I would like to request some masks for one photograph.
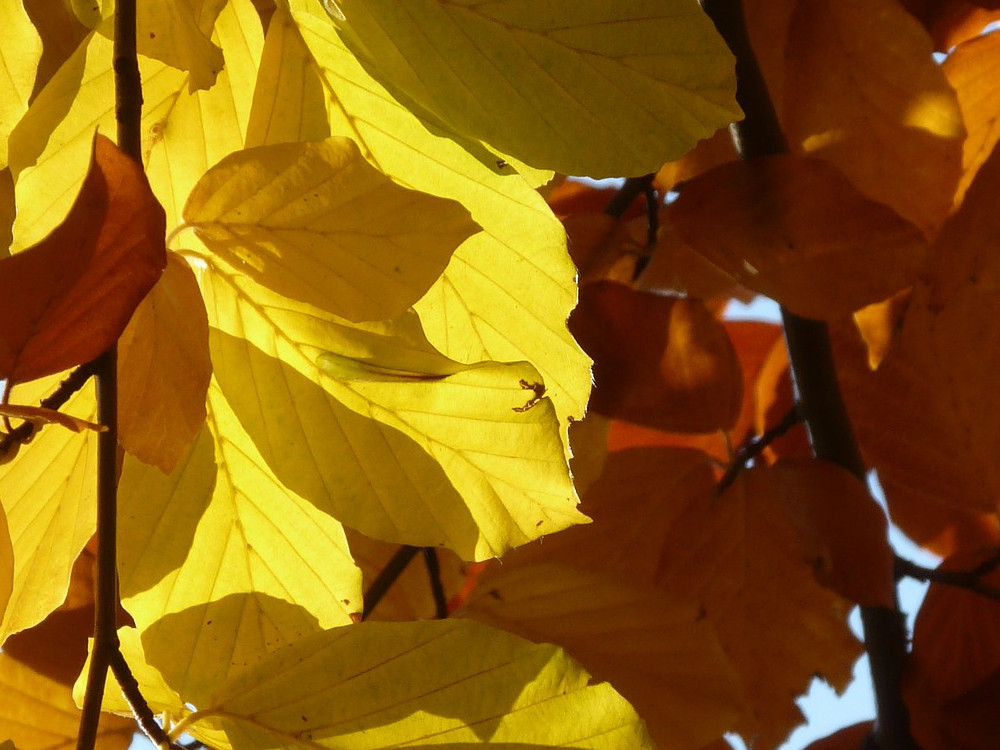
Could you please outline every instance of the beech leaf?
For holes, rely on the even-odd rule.
[[[478,229],[459,204],[403,188],[369,165],[353,141],[338,137],[315,143],[292,143],[258,147],[237,152],[210,169],[193,189],[184,210],[184,218],[210,250],[273,290],[354,321],[394,318],[419,299],[444,270],[455,248]]]
[[[91,166],[78,197],[65,220],[38,245],[0,261],[0,376],[16,383],[52,374],[92,360],[117,340],[139,302],[154,285],[166,263],[164,213],[151,192],[141,168],[103,136],[96,135]]]

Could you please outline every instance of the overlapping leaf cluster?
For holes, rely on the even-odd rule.
[[[892,520],[954,572],[989,587],[996,544],[998,416],[991,373],[998,354],[995,245],[1000,170],[995,35],[979,35],[1000,13],[984,1],[744,0],[747,23],[790,153],[741,163],[725,127],[739,117],[732,57],[693,0],[591,0],[570,4],[425,0],[161,0],[138,3],[145,177],[103,138],[115,127],[110,1],[0,2],[4,33],[0,106],[0,216],[11,251],[0,262],[0,368],[9,383],[2,413],[14,423],[0,470],[2,638],[0,730],[24,750],[72,741],[70,688],[84,663],[90,620],[95,455],[92,396],[80,389],[56,412],[45,406],[63,376],[119,338],[121,646],[145,698],[175,738],[185,731],[213,748],[436,746],[720,749],[729,730],[768,750],[802,720],[794,700],[818,674],[841,690],[861,649],[846,620],[852,606],[893,607],[893,561],[883,512],[849,472],[813,459],[802,425],[795,426],[788,356],[777,324],[725,320],[728,303],[767,294],[795,313],[831,323],[842,385],[866,460],[879,472]],[[975,593],[933,589],[918,618],[905,692],[923,748],[992,748],[1000,658],[996,605]],[[403,544],[435,549],[453,618],[429,623],[440,605],[419,566],[411,565],[363,624],[363,593]],[[648,211],[562,177],[647,175]],[[124,748],[129,734],[110,712],[101,747]],[[862,726],[830,738],[826,748],[856,746]],[[114,683],[107,685],[105,709],[129,712]]]

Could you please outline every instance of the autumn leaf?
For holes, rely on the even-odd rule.
[[[454,248],[477,230],[460,205],[399,187],[367,163],[353,141],[340,137],[314,143],[279,144],[243,150],[224,159],[205,174],[192,191],[184,208],[184,219],[211,251],[273,290],[351,320],[393,319],[418,300],[442,273]]]
[[[732,427],[737,417],[742,395],[739,364],[723,325],[699,302],[635,291],[625,285],[604,282],[590,285],[581,290],[581,302],[571,319],[571,328],[583,347],[594,359],[595,388],[590,407],[605,415],[660,429],[684,432],[704,432]]]
[[[14,382],[35,379],[92,360],[116,341],[138,304],[156,281],[166,263],[163,214],[138,166],[101,135],[95,137],[92,164],[78,198],[65,221],[37,246],[0,261],[0,297],[5,301],[0,316],[0,376]]]
[[[119,377],[119,441],[124,449],[132,455],[169,473],[174,469],[206,420],[205,401],[211,375],[207,317],[196,280],[189,266],[176,255],[171,253],[163,274],[148,296],[141,302],[119,341],[118,359]]]
[[[35,81],[37,65],[41,56],[41,40],[21,3],[5,3],[0,10],[0,21],[7,41],[0,56],[4,73],[0,77],[0,169],[8,163],[7,140],[14,125],[27,109],[31,92]]]
[[[341,19],[334,19],[345,42],[386,87],[459,134],[481,140],[534,166],[597,177],[646,174],[689,150],[696,142],[740,115],[734,100],[733,60],[697,3],[674,0],[667,5],[640,0],[629,0],[610,6],[598,1],[578,4],[572,13],[539,13],[509,0],[487,7],[468,2],[450,3],[427,0],[402,10],[392,3],[339,0]]]
[[[231,746],[250,749],[272,747],[277,737],[287,747],[326,747],[372,749],[395,745],[463,747],[484,744],[519,747],[654,748],[639,717],[607,683],[588,685],[589,675],[557,647],[531,644],[512,635],[476,623],[452,620],[418,623],[368,623],[316,633],[272,654],[259,664],[232,676],[192,717],[188,730],[197,738],[204,727],[223,730]],[[425,665],[437,665],[430,673]]]
[[[773,298],[801,316],[833,320],[886,297],[913,283],[928,251],[919,231],[885,206],[861,196],[838,171],[818,160],[782,155],[720,166],[689,182],[668,214],[682,239],[745,286]]]

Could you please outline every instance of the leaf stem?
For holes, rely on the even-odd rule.
[[[779,423],[770,428],[760,435],[753,438],[741,446],[725,472],[716,485],[716,494],[721,495],[728,489],[751,460],[756,459],[774,440],[788,432],[791,428],[803,421],[798,405],[794,405],[784,416]]]
[[[826,323],[801,318],[782,308],[782,314],[793,375],[802,415],[809,431],[816,456],[834,462],[864,480],[866,472],[839,389]],[[763,77],[752,49],[740,0],[703,0],[702,5],[735,56],[738,85],[737,98],[746,116],[735,128],[736,146],[743,160],[788,152],[788,147]],[[896,608],[861,607],[861,616],[877,705],[877,739],[881,750],[913,750],[916,746],[909,729],[909,715],[901,693],[902,675],[906,657],[907,640],[903,615]]]
[[[440,564],[436,548],[431,547],[423,547],[423,554],[430,582],[433,597],[435,605],[435,615],[436,619],[446,619],[448,616],[448,611],[447,600],[441,576]]]
[[[123,696],[131,709],[136,722],[151,742],[161,748],[173,745],[165,729],[157,722],[153,713],[141,692],[138,684],[118,646],[110,655],[109,666],[122,692]]]
[[[406,545],[402,545],[386,565],[375,580],[364,594],[362,620],[366,620],[409,563],[422,548]]]

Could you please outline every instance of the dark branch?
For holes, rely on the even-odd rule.
[[[429,578],[435,606],[435,617],[438,619],[446,619],[448,616],[447,600],[441,576],[440,564],[436,548],[430,547],[424,547],[423,552],[424,558]]]
[[[754,437],[738,449],[736,455],[724,474],[716,484],[716,494],[721,495],[727,490],[751,461],[756,459],[772,442],[786,433],[797,424],[802,423],[802,417],[797,406],[793,406],[785,415],[779,423],[765,431],[762,435]]]
[[[150,741],[161,749],[168,746],[175,748],[180,747],[172,742],[163,727],[156,721],[155,716],[141,693],[139,686],[120,650],[116,649],[110,656],[110,668],[129,706],[138,725]]]
[[[94,373],[94,362],[76,368],[63,380],[52,394],[41,400],[39,405],[43,408],[54,410],[58,410],[66,404],[71,397],[85,385],[87,381]],[[16,450],[23,444],[30,441],[39,427],[29,421],[24,423],[0,437],[0,463],[8,457],[13,458],[12,451],[16,454]]]
[[[362,620],[366,620],[406,567],[421,549],[419,548],[403,544],[386,565],[375,580],[364,594]]]
[[[963,589],[978,594],[995,601],[1000,602],[1000,589],[983,582],[982,577],[992,571],[1000,561],[1000,555],[996,555],[987,561],[992,567],[987,567],[985,562],[970,571],[950,571],[937,568],[926,568],[897,555],[895,559],[896,576],[912,578],[919,581],[941,584]]]
[[[655,175],[650,174],[640,177],[627,178],[625,182],[608,203],[604,210],[605,214],[617,218],[621,218],[638,196],[646,194],[647,189],[650,189]]]

